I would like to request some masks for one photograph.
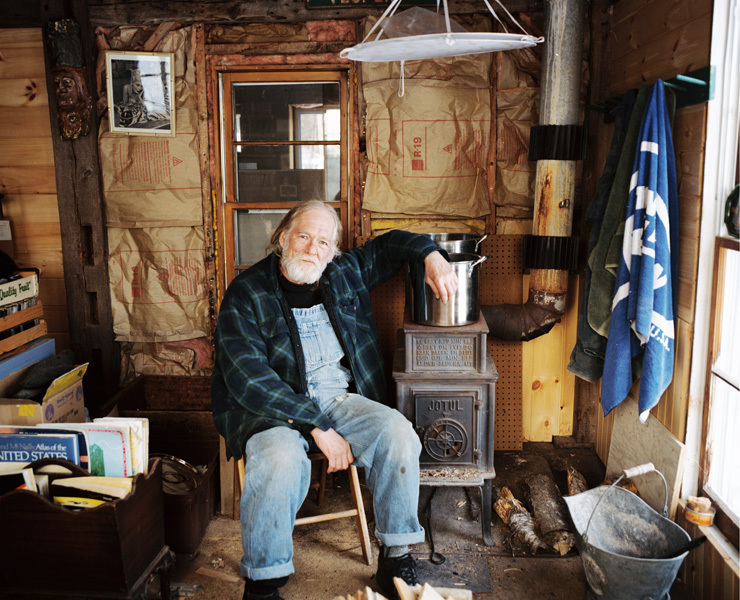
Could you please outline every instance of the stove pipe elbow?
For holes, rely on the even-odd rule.
[[[561,319],[565,311],[565,294],[552,294],[530,290],[530,296],[525,304],[515,304],[485,305],[480,308],[489,328],[489,335],[497,339],[508,341],[529,341],[548,333]]]

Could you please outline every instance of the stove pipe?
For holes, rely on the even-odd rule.
[[[539,126],[531,127],[529,159],[537,161],[535,189],[535,211],[532,235],[525,238],[524,266],[530,270],[529,297],[524,305],[505,304],[482,306],[482,313],[489,327],[489,335],[502,340],[527,341],[545,334],[559,321],[565,310],[569,270],[577,269],[578,241],[571,234],[577,161],[583,158],[585,137],[582,126],[577,125],[579,116],[585,0],[545,0],[546,31],[544,44]]]

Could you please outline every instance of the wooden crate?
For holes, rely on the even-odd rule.
[[[20,346],[43,336],[47,334],[47,325],[43,317],[43,306],[39,299],[35,305],[0,318],[0,332],[5,332],[18,327],[25,323],[38,319],[38,324],[0,340],[0,354],[12,351]]]
[[[201,484],[193,493],[184,495],[164,494],[164,510],[166,543],[175,553],[190,554],[195,552],[212,517],[218,500],[219,456],[219,435],[214,425],[210,399],[210,376],[182,376],[142,375],[119,391],[101,408],[101,414],[108,413],[115,407],[121,417],[145,417],[149,419],[150,431],[149,449],[151,453],[160,453],[177,457],[193,465],[206,467]]]
[[[165,544],[161,461],[155,460],[150,465],[149,473],[134,476],[132,492],[124,498],[82,511],[75,511],[54,504],[39,494],[25,490],[11,491],[0,498],[0,596],[10,598],[40,597],[95,598],[127,597],[132,590],[140,590],[148,575],[169,551]]]

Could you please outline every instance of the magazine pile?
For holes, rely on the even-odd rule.
[[[42,494],[56,504],[73,509],[89,508],[126,496],[132,489],[133,476],[139,473],[146,474],[148,469],[149,423],[147,418],[106,417],[79,423],[47,423],[25,426],[0,424],[0,496],[13,490],[24,489]],[[52,461],[40,464],[45,459],[61,459],[71,462],[84,472],[85,476],[70,476],[70,472]],[[59,475],[62,470],[67,476]]]

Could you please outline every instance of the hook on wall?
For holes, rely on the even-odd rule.
[[[710,65],[686,74],[680,74],[670,79],[664,81],[664,85],[674,91],[676,98],[676,108],[697,104],[710,100],[713,96],[712,76],[714,71]],[[601,101],[586,105],[587,108],[607,113],[620,104],[624,94],[620,94],[613,97],[607,98]]]

